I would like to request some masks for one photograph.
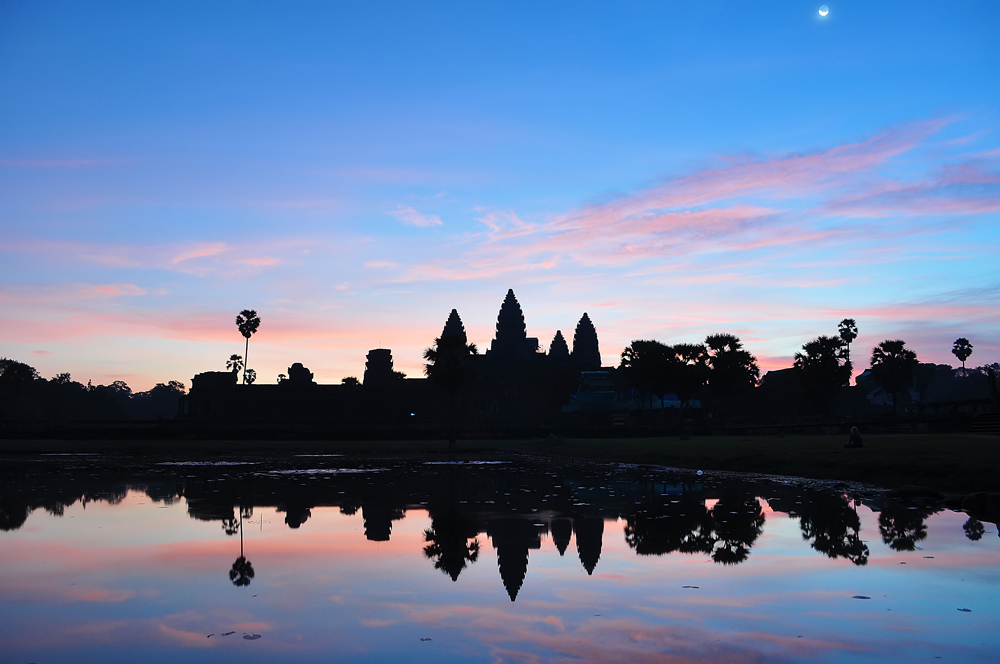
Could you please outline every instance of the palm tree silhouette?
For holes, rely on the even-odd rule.
[[[965,362],[972,353],[974,348],[967,338],[960,338],[955,341],[951,352],[962,362],[962,371],[964,377],[966,375],[965,368]]]
[[[244,365],[242,356],[236,354],[232,354],[226,363],[226,368],[234,373],[238,374],[242,369]]]
[[[727,405],[731,398],[755,386],[760,377],[756,357],[744,349],[739,338],[731,334],[716,334],[706,337],[705,342],[708,352],[707,362],[711,369],[708,380],[709,387],[719,399],[722,410],[723,429],[725,426]]]
[[[246,338],[246,344],[244,358],[244,383],[246,383],[246,362],[248,359],[248,347],[249,339],[257,330],[261,322],[255,310],[245,309],[239,313],[236,319],[236,324],[240,332]]]
[[[871,364],[872,376],[888,392],[894,396],[894,410],[898,411],[898,396],[913,380],[918,361],[915,352],[906,348],[904,340],[886,340],[872,349]]]
[[[477,375],[478,349],[474,343],[468,343],[466,332],[457,311],[453,309],[439,338],[435,339],[434,346],[424,351],[424,358],[427,362],[424,368],[425,375],[440,389],[449,396],[451,404],[451,423],[448,446],[448,450],[454,450],[457,444],[458,412],[466,392],[474,385]]]
[[[850,362],[850,345],[853,340],[857,338],[858,334],[858,330],[856,322],[854,319],[844,319],[840,323],[838,329],[840,338],[846,346],[845,358]]]

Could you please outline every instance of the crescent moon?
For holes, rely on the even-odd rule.
[[[824,5],[822,5],[819,9],[818,11],[819,15],[824,17],[828,15],[829,11],[829,10],[828,6]]]

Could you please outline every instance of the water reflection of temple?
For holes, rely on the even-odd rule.
[[[18,459],[0,468],[0,530],[19,529],[35,508],[57,514],[78,501],[120,502],[129,490],[143,491],[153,501],[169,503],[184,499],[191,518],[220,523],[220,537],[237,535],[239,517],[269,506],[284,514],[284,524],[292,530],[302,527],[318,508],[335,507],[347,515],[361,514],[366,540],[382,543],[393,538],[393,525],[413,510],[426,511],[431,523],[424,533],[423,555],[453,581],[479,560],[484,545],[496,550],[499,577],[508,597],[514,602],[527,584],[531,556],[549,542],[561,556],[574,549],[582,568],[590,576],[599,567],[608,520],[622,519],[626,544],[639,556],[692,555],[732,566],[748,559],[765,523],[762,499],[773,509],[797,517],[803,536],[818,553],[864,566],[869,554],[854,500],[842,491],[736,480],[706,482],[690,475],[576,464],[540,465],[524,462],[419,463],[409,460],[365,462],[354,459],[327,459],[322,464],[292,456],[244,466],[171,465],[101,460],[97,457],[73,462],[78,466],[69,472],[58,460]],[[926,518],[942,507],[876,495],[865,499],[879,513],[878,526],[882,540],[895,551],[913,550],[926,534]],[[983,537],[982,522],[971,517],[964,531],[971,540]]]

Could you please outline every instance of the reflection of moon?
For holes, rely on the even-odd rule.
[[[822,5],[819,9],[819,15],[824,17],[829,13],[829,9],[827,5]]]

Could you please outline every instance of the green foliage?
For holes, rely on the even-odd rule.
[[[232,354],[226,363],[226,368],[234,373],[238,373],[244,367],[243,359],[242,355]]]

